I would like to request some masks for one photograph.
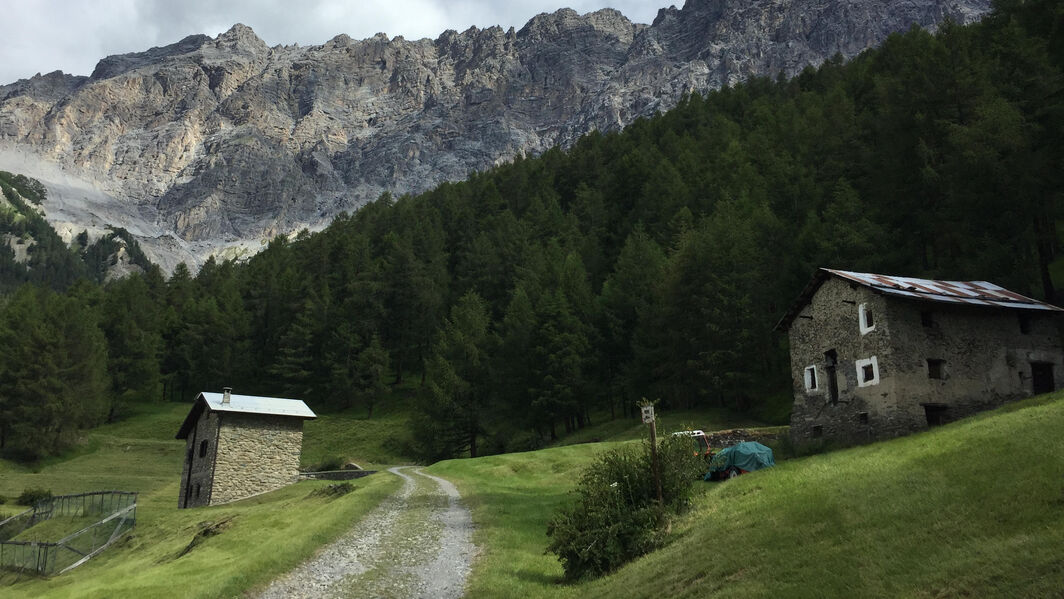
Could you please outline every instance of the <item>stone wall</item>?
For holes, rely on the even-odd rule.
[[[279,488],[297,481],[302,439],[302,419],[290,417],[239,413],[222,413],[218,442],[218,451],[214,473],[214,486],[210,501],[211,505],[233,501]]]
[[[215,452],[218,435],[219,417],[205,408],[196,408],[201,410],[199,418],[186,440],[186,450],[179,497],[179,508],[206,506],[210,503],[212,491],[212,476],[215,465]]]
[[[908,428],[909,422],[900,420],[892,394],[894,382],[890,372],[882,366],[892,352],[890,323],[883,318],[886,307],[886,299],[864,287],[833,277],[824,282],[792,324],[789,332],[794,402],[791,418],[791,435],[797,442],[820,437],[862,440]],[[876,359],[879,381],[859,386],[858,360],[867,360]],[[859,320],[862,304],[872,315],[874,324],[871,330],[862,334]],[[837,392],[835,400],[830,397],[831,374],[826,353],[832,350],[836,353],[834,376]],[[811,367],[816,369],[816,388],[807,390],[805,370]]]
[[[896,389],[902,409],[908,410],[911,420],[927,425],[926,405],[930,404],[937,410],[943,423],[1032,395],[1032,363],[1051,364],[1055,388],[1060,388],[1064,373],[1060,337],[1053,314],[1029,310],[1017,310],[908,301],[894,301],[889,306],[888,319],[892,322],[897,350],[890,366],[896,373]]]
[[[928,428],[931,412],[939,422],[946,422],[1032,394],[1032,362],[1051,366],[1055,389],[1064,381],[1064,365],[1060,337],[1053,314],[892,298],[834,276],[824,282],[792,324],[789,331],[794,399],[791,421],[791,436],[797,443],[822,438],[854,442],[896,436]],[[825,351],[836,351],[835,379],[838,390],[834,401],[830,398],[830,372]],[[816,368],[816,386],[810,389],[806,368]],[[872,326],[862,326],[862,311],[872,314]],[[866,380],[865,366],[875,377]]]

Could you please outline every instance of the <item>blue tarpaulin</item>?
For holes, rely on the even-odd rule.
[[[749,472],[775,465],[772,449],[757,442],[744,442],[725,449],[714,455],[710,463],[709,472],[704,476],[705,480],[710,480],[714,478],[714,474],[725,472],[734,467]]]

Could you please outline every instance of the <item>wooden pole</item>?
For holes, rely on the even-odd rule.
[[[658,502],[663,505],[663,497],[660,476],[660,470],[656,448],[656,419],[650,422],[650,440],[652,456],[652,462],[656,487],[657,497]]]

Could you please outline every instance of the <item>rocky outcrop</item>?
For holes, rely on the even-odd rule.
[[[225,242],[253,241],[325,222],[338,211],[354,209],[383,192],[413,193],[513,158],[570,143],[589,130],[617,130],[639,117],[674,106],[685,93],[727,85],[753,75],[792,75],[837,53],[851,56],[914,24],[932,28],[947,16],[961,23],[974,20],[989,10],[989,0],[689,0],[682,9],[662,9],[651,25],[634,24],[612,8],[582,15],[568,9],[536,16],[518,31],[496,27],[445,32],[436,39],[407,40],[382,34],[358,42],[342,34],[320,46],[268,46],[242,24],[216,37],[190,36],[170,46],[103,59],[89,79],[54,73],[0,87],[0,169],[13,152],[22,157],[22,169],[42,158],[124,207],[112,211],[105,200],[90,210],[98,219],[141,232],[144,249],[163,265],[175,263],[160,253],[206,254]],[[78,213],[64,204],[54,212]],[[27,172],[48,182],[47,172]]]

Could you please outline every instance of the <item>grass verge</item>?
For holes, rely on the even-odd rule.
[[[562,569],[553,556],[544,555],[546,522],[565,501],[583,466],[608,444],[588,444],[527,453],[438,463],[426,471],[454,480],[473,509],[481,555],[469,584],[469,596],[579,597],[942,597],[946,596],[1057,597],[1064,582],[1064,435],[1064,394],[1026,401],[910,437],[780,463],[777,467],[718,484],[704,483],[689,515],[673,524],[671,544],[598,581],[562,586]]]

